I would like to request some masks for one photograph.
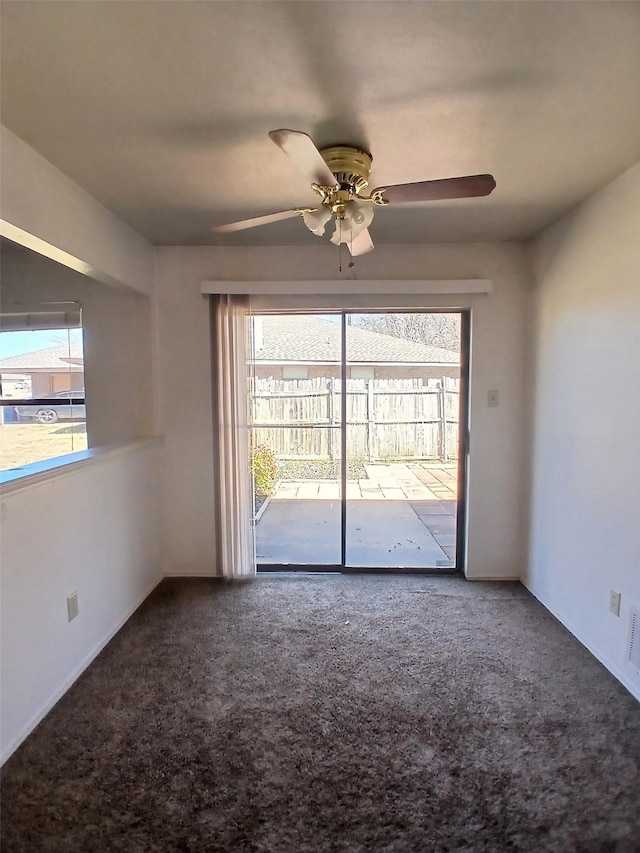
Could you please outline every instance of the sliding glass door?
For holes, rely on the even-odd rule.
[[[345,567],[385,569],[438,569],[455,567],[457,500],[461,314],[409,313],[347,314],[345,359],[347,383],[346,440],[348,466],[359,475],[347,483]]]
[[[468,317],[464,312],[342,312],[333,314],[265,314],[254,316],[254,388],[252,398],[252,465],[256,490],[255,523],[258,569],[354,570],[451,572],[462,567],[460,552],[464,478],[467,377]]]
[[[258,315],[254,316],[254,387],[252,399],[252,465],[255,489],[256,557],[260,567],[340,567],[342,560],[341,511],[342,485],[341,468],[342,323],[340,314],[319,315],[313,314]]]

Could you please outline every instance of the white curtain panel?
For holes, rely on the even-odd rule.
[[[248,296],[228,295],[211,295],[212,362],[216,493],[216,540],[218,564],[218,573],[227,578],[247,578],[256,575],[256,566],[253,521],[253,490],[249,456],[249,433],[248,414],[250,373],[248,364],[251,351],[250,326],[250,301]]]

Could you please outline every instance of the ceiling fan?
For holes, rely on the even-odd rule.
[[[301,207],[214,227],[217,233],[230,233],[302,215],[306,226],[316,235],[322,235],[329,220],[335,220],[335,230],[330,241],[337,245],[345,243],[353,256],[364,254],[374,248],[368,228],[373,218],[375,208],[402,203],[485,196],[490,194],[497,185],[492,175],[484,174],[379,187],[366,194],[373,156],[367,151],[348,145],[338,145],[319,150],[307,133],[286,129],[280,129],[269,132],[270,139],[288,155],[296,166],[311,182],[311,188],[319,197],[318,207]]]

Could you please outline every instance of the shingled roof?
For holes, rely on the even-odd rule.
[[[262,346],[256,346],[255,358],[257,362],[336,362],[340,360],[341,324],[316,315],[261,315],[262,329]],[[349,326],[347,330],[347,361],[358,363],[406,363],[459,364],[459,356],[456,352],[439,347],[431,346],[372,331],[356,326]]]
[[[72,341],[70,345],[66,342],[51,347],[0,359],[0,372],[14,372],[19,371],[24,373],[37,372],[81,372],[83,368],[83,354],[82,343]]]

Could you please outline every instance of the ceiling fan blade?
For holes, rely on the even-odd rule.
[[[213,231],[220,233],[230,233],[251,228],[294,217],[302,214],[305,209],[295,209],[256,217],[223,225],[214,226]]]
[[[352,256],[357,256],[365,254],[374,249],[374,245],[369,232],[366,228],[361,231],[351,244],[347,243],[347,244]]]
[[[477,175],[412,183],[383,187],[383,198],[392,203],[416,202],[485,196],[490,194],[496,186],[495,180],[491,174]]]
[[[309,181],[324,186],[332,187],[336,185],[335,177],[327,165],[310,137],[305,133],[287,129],[280,129],[269,132],[269,136],[275,144],[289,156],[296,166]]]

